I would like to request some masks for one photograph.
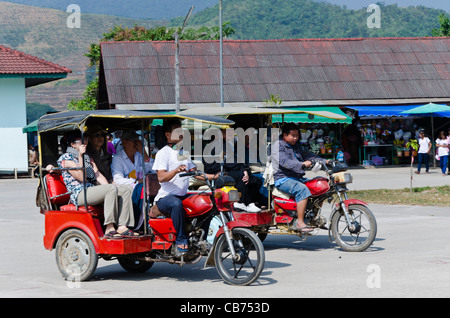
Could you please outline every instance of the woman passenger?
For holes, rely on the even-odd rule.
[[[93,206],[104,203],[104,213],[105,237],[110,238],[134,237],[140,235],[128,229],[135,224],[131,194],[131,190],[126,187],[118,187],[113,184],[109,184],[105,177],[100,173],[95,163],[86,153],[87,139],[82,142],[81,132],[75,131],[68,134],[67,139],[68,146],[66,152],[58,159],[57,163],[60,168],[74,168],[81,167],[84,159],[86,170],[86,201],[85,203],[83,169],[66,170],[62,170],[62,174],[64,182],[69,192],[71,192],[70,199],[72,203],[78,206],[89,205]]]

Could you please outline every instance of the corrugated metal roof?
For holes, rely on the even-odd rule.
[[[269,98],[271,94],[278,95],[283,101],[372,100],[392,100],[422,98],[450,98],[450,38],[382,38],[348,39],[247,40],[224,40],[224,90],[225,102],[260,102]],[[175,46],[173,42],[101,42],[103,73],[99,76],[106,84],[109,104],[175,104],[175,75],[174,64]],[[219,41],[180,41],[180,99],[182,104],[215,103],[220,98],[219,75]]]

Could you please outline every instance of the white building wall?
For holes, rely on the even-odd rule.
[[[28,166],[27,135],[22,132],[22,128],[26,125],[26,102],[25,79],[21,78],[0,78],[0,171],[11,171],[16,168],[20,171],[27,171]]]

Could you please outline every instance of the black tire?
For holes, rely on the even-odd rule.
[[[149,262],[135,259],[131,258],[119,258],[118,261],[122,268],[131,273],[143,273],[147,271],[153,266],[154,262]]]
[[[256,234],[258,238],[259,238],[261,242],[265,242],[264,241],[267,237],[268,233],[266,232],[257,232]]]
[[[360,252],[365,250],[372,244],[375,239],[377,231],[377,224],[374,215],[367,206],[354,204],[348,207],[350,219],[355,222],[355,228],[352,232],[349,228],[344,215],[342,212],[338,211],[332,216],[331,227],[332,235],[337,244],[346,251],[353,252]]]
[[[234,228],[232,231],[232,240],[235,251],[239,257],[237,260],[233,259],[227,242],[225,234],[222,234],[217,241],[214,252],[215,264],[220,276],[227,282],[233,285],[245,286],[250,284],[258,279],[264,267],[265,259],[264,247],[255,233],[248,229],[244,228]]]
[[[62,234],[59,238],[56,245],[56,262],[59,270],[65,279],[73,281],[85,281],[90,279],[96,270],[98,262],[98,256],[95,250],[95,248],[91,240],[87,234],[80,230],[76,229],[69,229]]]

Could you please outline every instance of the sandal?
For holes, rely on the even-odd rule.
[[[308,226],[304,226],[306,227],[298,228],[296,229],[301,232],[303,234],[307,234],[315,230],[314,229],[314,228]]]
[[[174,249],[173,252],[175,257],[180,257],[184,255],[188,252],[189,248],[190,247],[186,244],[177,244]],[[187,247],[187,248],[184,247],[188,246]]]
[[[122,238],[121,233],[120,235],[117,231],[113,230],[114,231],[110,231],[107,233],[105,233],[104,238],[111,239],[120,239]]]
[[[311,226],[306,226],[299,228],[298,226],[297,219],[295,219],[293,223],[290,227],[291,230],[297,231],[303,234],[307,234],[314,231],[314,228],[310,227]]]
[[[132,231],[132,230],[129,229],[121,233],[118,233],[121,237],[128,238],[138,237],[140,235],[137,233]]]

